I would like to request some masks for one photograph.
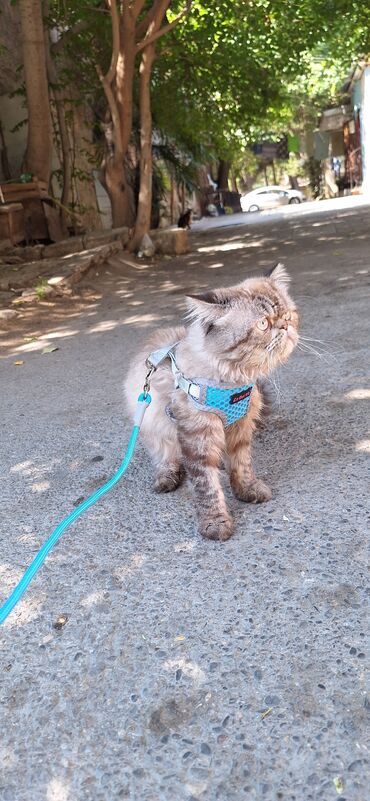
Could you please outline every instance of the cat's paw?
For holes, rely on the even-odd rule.
[[[158,493],[167,493],[176,490],[180,484],[182,480],[183,476],[183,470],[170,470],[168,471],[162,471],[157,473],[155,481],[153,487],[154,491]]]
[[[216,517],[205,517],[200,519],[199,524],[199,529],[201,536],[207,539],[223,542],[228,540],[233,535],[234,525],[232,518],[227,515],[221,515]]]
[[[272,497],[272,493],[269,487],[260,479],[255,479],[242,487],[233,487],[234,494],[241,501],[249,503],[261,503],[269,501]]]

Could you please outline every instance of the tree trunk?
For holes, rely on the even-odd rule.
[[[96,150],[93,143],[92,122],[92,116],[88,107],[75,102],[72,106],[73,122],[73,136],[74,168],[77,174],[72,178],[78,206],[81,207],[81,218],[83,227],[89,231],[102,229],[102,222],[98,207],[95,185],[95,181],[91,162],[96,160]]]
[[[239,191],[237,183],[237,179],[235,173],[233,172],[231,176],[231,179],[232,191],[238,193]]]
[[[137,250],[144,235],[150,228],[152,197],[152,123],[150,93],[150,83],[152,67],[155,55],[155,42],[145,48],[142,53],[140,68],[140,186],[138,204],[138,211],[135,226],[134,234],[129,247],[131,252]]]
[[[124,155],[126,154],[130,141],[132,131],[133,119],[133,91],[135,68],[136,49],[135,36],[135,22],[130,20],[130,16],[120,19],[120,50],[118,58],[115,81],[116,90],[115,92],[118,103],[121,131],[121,147]]]
[[[135,21],[128,12],[119,21],[119,49],[113,91],[119,122],[112,118],[113,134],[113,153],[111,146],[107,146],[106,154],[103,165],[105,187],[110,199],[112,210],[112,227],[133,226],[133,218],[130,200],[130,190],[126,173],[125,160],[129,145],[132,132],[133,114],[133,88],[136,51],[135,32]]]
[[[81,105],[80,87],[72,82],[67,84],[65,77],[60,84],[60,75],[67,74],[69,69],[73,67],[70,57],[63,47],[63,36],[55,46],[51,45],[48,32],[45,28],[45,48],[48,79],[55,103],[56,118],[52,107],[52,122],[57,125],[58,133],[54,140],[58,147],[63,179],[60,214],[63,235],[68,235],[68,228],[73,225],[86,230],[98,230],[103,227],[98,207],[92,164],[96,156],[96,150],[93,145],[92,114],[86,102]],[[48,18],[50,5],[49,0],[43,0],[44,17]],[[74,206],[73,214],[69,213],[68,205],[72,202]],[[52,56],[56,54],[56,61]]]
[[[19,5],[22,34],[22,46],[25,78],[28,113],[28,130],[27,147],[25,159],[26,170],[32,173],[40,179],[48,183],[50,179],[52,152],[52,132],[45,53],[44,31],[43,30],[41,0],[20,0]]]
[[[50,52],[50,45],[47,40],[45,43],[45,51],[47,71],[48,78],[54,100],[60,143],[60,159],[63,175],[63,182],[61,200],[60,219],[63,236],[68,236],[68,222],[70,221],[67,209],[70,199],[72,172],[70,153],[70,146],[64,104],[64,94],[58,87],[58,78],[56,68]],[[47,36],[46,30],[44,35]]]
[[[2,172],[5,180],[11,180],[11,172],[8,157],[7,148],[3,131],[1,120],[0,121],[0,157]]]
[[[114,158],[109,158],[104,166],[104,177],[103,184],[108,194],[111,203],[112,219],[112,228],[119,227],[125,225],[132,225],[132,216],[130,207],[127,180],[123,163],[115,162]]]
[[[171,0],[155,0],[151,3],[144,3],[144,0],[117,3],[117,0],[108,0],[112,25],[112,56],[110,66],[105,76],[98,65],[97,69],[107,99],[112,121],[112,141],[107,143],[107,151],[103,166],[104,172],[104,182],[112,204],[113,225],[124,225],[130,223],[129,217],[131,209],[129,185],[125,173],[125,161],[128,151],[132,131],[133,113],[133,93],[135,58],[138,52],[143,52],[140,68],[141,122],[141,139],[143,151],[141,161],[141,184],[140,188],[138,216],[134,237],[135,243],[149,229],[151,206],[151,171],[152,166],[151,137],[150,81],[156,41],[175,27],[189,12],[193,0],[186,0],[186,5],[174,19],[161,27]]]
[[[231,163],[223,160],[219,160],[218,173],[217,181],[219,190],[228,191],[229,187],[228,184],[228,180]]]

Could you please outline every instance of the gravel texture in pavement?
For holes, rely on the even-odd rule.
[[[273,486],[273,501],[261,506],[244,505],[228,495],[236,523],[235,536],[224,545],[202,540],[196,533],[192,495],[187,483],[175,493],[159,497],[152,492],[150,467],[142,444],[123,482],[66,532],[1,632],[1,683],[0,801],[365,801],[369,796],[369,705],[365,684],[368,588],[365,571],[368,560],[370,444],[368,426],[370,387],[369,342],[370,208],[353,209],[344,205],[340,210],[275,220],[190,234],[191,253],[151,265],[116,256],[100,276],[88,276],[103,292],[81,307],[69,305],[51,329],[46,320],[28,330],[21,344],[6,336],[1,365],[1,601],[6,597],[58,520],[115,472],[131,432],[123,401],[122,384],[129,357],[152,328],[178,321],[184,310],[184,293],[233,283],[283,260],[292,276],[292,292],[302,312],[302,335],[312,338],[271,382],[274,409],[255,445],[256,472]]]

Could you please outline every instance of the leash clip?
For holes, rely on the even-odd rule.
[[[144,384],[143,389],[144,397],[145,399],[148,395],[150,390],[150,380],[152,375],[156,369],[156,367],[150,363],[148,359],[146,361],[146,366],[150,368],[149,369],[147,375],[146,375]]]

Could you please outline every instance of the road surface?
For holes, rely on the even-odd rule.
[[[0,780],[0,801],[316,801],[367,801],[369,782],[369,702],[366,695],[366,575],[369,522],[369,453],[368,411],[370,394],[369,337],[370,207],[347,205],[310,216],[298,209],[286,219],[273,215],[241,226],[190,232],[191,252],[183,257],[148,265],[125,256],[112,262],[101,275],[88,275],[79,301],[41,308],[41,317],[26,311],[19,330],[4,335],[1,365],[2,480],[1,485],[1,599],[5,597],[59,519],[110,476],[120,462],[130,431],[121,388],[129,356],[152,328],[177,321],[184,310],[184,293],[239,281],[281,260],[292,274],[292,291],[302,312],[302,333],[310,339],[271,384],[276,406],[255,447],[257,472],[273,486],[274,500],[262,506],[246,506],[229,497],[236,523],[236,535],[224,545],[201,540],[196,533],[191,492],[186,484],[174,494],[158,497],[152,493],[150,467],[141,444],[128,475],[112,493],[66,532],[26,595],[2,628]]]

